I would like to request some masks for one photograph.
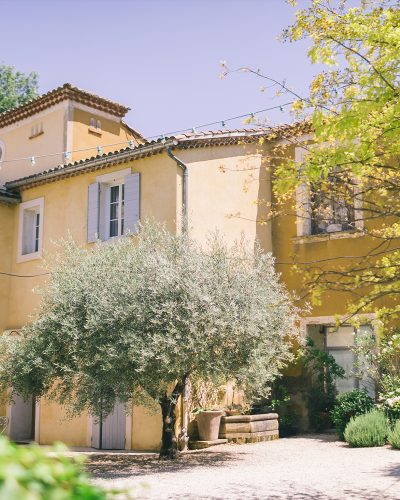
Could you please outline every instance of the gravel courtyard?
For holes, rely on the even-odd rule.
[[[136,497],[148,499],[244,499],[316,499],[321,500],[351,498],[356,499],[400,499],[400,452],[387,447],[377,448],[352,449],[342,442],[336,441],[334,435],[308,435],[249,445],[222,445],[205,450],[188,453],[172,463],[159,461],[155,455],[137,455],[125,453],[91,454],[88,468],[96,483],[109,487],[135,488]],[[140,487],[140,483],[145,483],[147,488]]]

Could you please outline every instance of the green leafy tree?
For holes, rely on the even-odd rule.
[[[212,237],[203,248],[186,235],[173,236],[163,226],[147,221],[141,226],[138,238],[124,238],[111,245],[100,244],[89,250],[80,248],[71,241],[64,243],[63,250],[54,260],[40,311],[36,319],[23,329],[21,339],[3,338],[0,377],[3,387],[12,387],[22,395],[46,396],[70,407],[73,413],[79,413],[86,407],[92,415],[105,418],[117,401],[150,404],[159,403],[163,417],[161,457],[174,458],[177,450],[175,431],[175,408],[189,377],[222,382],[231,379],[243,388],[250,398],[267,393],[272,382],[292,358],[291,347],[297,336],[297,312],[274,270],[273,258],[241,242],[229,249],[218,236]]]
[[[303,8],[297,9],[295,23],[283,32],[283,41],[295,42],[305,39],[312,43],[308,55],[311,61],[325,67],[311,82],[308,95],[301,95],[289,85],[251,68],[240,69],[268,82],[265,92],[276,91],[276,95],[293,98],[292,111],[300,121],[287,130],[287,142],[277,141],[268,165],[274,181],[275,202],[270,216],[289,214],[299,216],[296,204],[296,189],[307,187],[311,195],[303,209],[304,216],[311,217],[320,230],[339,218],[347,230],[362,231],[366,236],[356,254],[344,260],[342,256],[305,263],[294,257],[293,262],[305,278],[305,291],[310,292],[313,301],[318,304],[325,291],[345,292],[354,296],[348,313],[377,312],[383,320],[394,321],[400,316],[399,292],[400,288],[400,155],[400,102],[399,98],[400,10],[397,2],[388,0],[361,0],[356,7],[344,0],[310,0]],[[294,161],[293,146],[302,146],[306,153],[302,162]],[[229,70],[223,62],[224,76],[238,70]],[[305,140],[304,133],[310,133],[312,138]],[[296,5],[296,0],[288,0],[290,4]]]
[[[359,258],[316,263],[308,277],[314,284],[314,300],[318,301],[324,290],[346,291],[355,297],[349,313],[378,311],[382,319],[395,319],[400,313],[398,297],[400,286],[399,258],[400,218],[400,118],[399,83],[400,11],[396,3],[385,0],[363,1],[358,7],[348,7],[346,1],[334,2],[315,0],[307,8],[296,11],[296,23],[285,31],[284,38],[293,42],[307,37],[312,44],[308,54],[312,62],[325,65],[327,69],[319,73],[311,83],[309,97],[297,99],[293,106],[300,116],[310,116],[315,138],[313,147],[305,146],[308,151],[302,164],[293,161],[283,162],[276,171],[275,189],[278,197],[294,191],[304,182],[312,193],[318,192],[320,196],[311,200],[311,211],[326,210],[337,202],[344,213],[354,210],[354,220],[348,219],[348,229],[366,232],[368,244],[361,248]],[[332,214],[322,214],[318,217],[330,219]],[[356,219],[364,223],[362,230]]]
[[[0,67],[0,113],[4,112],[21,105],[38,96],[38,77],[37,73],[33,72],[26,74],[16,71],[14,67],[2,64]]]

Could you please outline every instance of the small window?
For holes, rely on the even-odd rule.
[[[95,120],[94,118],[90,118],[89,126],[92,128],[95,128]]]
[[[43,210],[43,198],[31,201],[20,204],[19,237],[19,248],[18,257],[19,261],[27,260],[40,257],[42,248]]]
[[[99,120],[97,120],[96,125],[97,130],[100,131],[101,131],[101,121]]]

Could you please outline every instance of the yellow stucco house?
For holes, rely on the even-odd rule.
[[[358,252],[360,241],[368,245],[360,224],[347,226],[336,219],[330,226],[322,228],[303,217],[300,224],[295,215],[277,218],[268,223],[268,203],[272,201],[271,181],[265,174],[265,163],[274,145],[291,131],[288,125],[273,130],[264,128],[182,134],[149,142],[122,120],[129,108],[66,84],[65,85],[0,116],[0,332],[17,331],[26,323],[38,304],[38,297],[32,289],[43,282],[42,255],[54,251],[54,242],[68,233],[82,245],[123,236],[126,231],[132,230],[141,218],[152,217],[165,223],[172,233],[180,232],[185,221],[181,216],[184,208],[190,234],[201,241],[216,228],[231,242],[243,235],[250,241],[259,241],[263,249],[275,255],[278,268],[289,289],[297,290],[299,280],[287,263],[290,255],[296,254],[301,262],[309,262],[321,256],[335,256]],[[0,416],[7,416],[7,432],[13,439],[26,440],[33,439],[42,444],[60,440],[71,446],[98,447],[98,429],[88,413],[67,421],[63,408],[46,400],[24,402],[15,394],[13,403],[0,407]],[[105,447],[143,450],[158,449],[161,437],[161,417],[136,406],[128,416],[119,406],[103,425]],[[349,372],[352,362],[352,354],[348,347],[354,340],[354,327],[346,326],[331,334],[327,334],[336,314],[345,314],[348,297],[342,294],[333,299],[329,296],[302,321],[304,332],[313,335]],[[339,390],[352,388],[357,382],[349,376]],[[301,148],[292,148],[288,154],[302,155]],[[311,138],[305,133],[305,142]]]

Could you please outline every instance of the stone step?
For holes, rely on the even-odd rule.
[[[228,442],[228,439],[224,438],[218,438],[220,439],[209,441],[202,441],[198,440],[194,441],[189,441],[188,445],[190,450],[202,449],[217,445],[224,444]]]

